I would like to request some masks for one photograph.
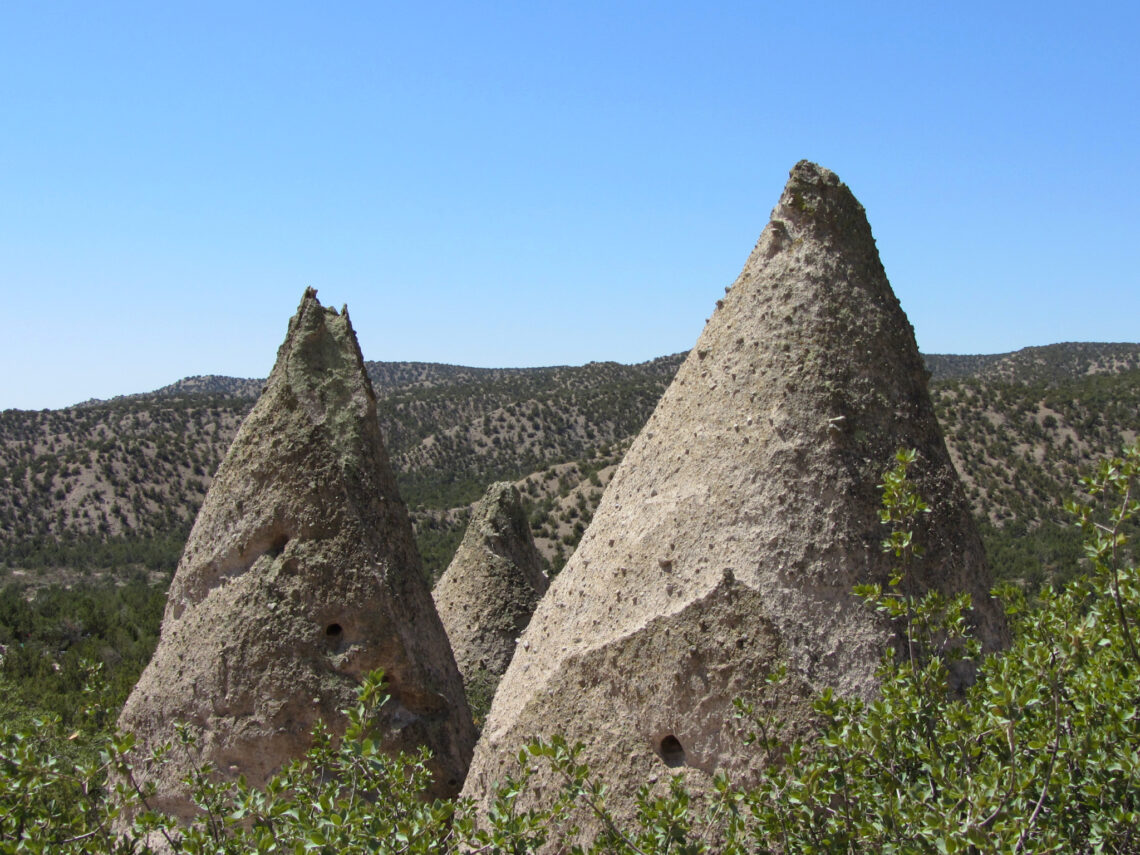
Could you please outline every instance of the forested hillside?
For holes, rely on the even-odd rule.
[[[503,479],[516,480],[547,466],[593,456],[594,451],[634,436],[647,419],[683,358],[683,353],[634,366],[594,362],[581,367],[514,370],[489,370],[481,374],[454,374],[447,382],[429,381],[392,385],[376,363],[370,365],[370,377],[383,376],[378,387],[380,419],[407,504],[429,508],[452,507],[476,501],[489,482]]]
[[[0,412],[0,562],[10,568],[91,570],[113,568],[133,563],[156,569],[169,569],[175,560],[214,473],[251,401],[205,395],[167,396],[150,394],[58,410]]]
[[[1115,374],[1060,375],[1048,381],[989,380],[979,377],[936,383],[933,388],[935,406],[955,465],[961,474],[982,529],[991,563],[1000,577],[1019,579],[1036,588],[1048,573],[1077,566],[1080,555],[1079,536],[1062,508],[1064,499],[1072,496],[1079,471],[1087,470],[1092,459],[1115,452],[1135,438],[1140,427],[1140,369],[1131,368]]]
[[[368,363],[388,448],[416,526],[429,573],[441,573],[462,533],[466,509],[494,479],[520,480],[541,549],[559,567],[590,519],[612,468],[650,413],[685,355],[679,354],[634,366],[598,362],[574,368],[484,369],[417,363]],[[0,575],[25,582],[74,581],[141,568],[170,572],[215,470],[263,381],[197,376],[150,393],[52,411],[0,412]],[[965,481],[999,573],[1014,577],[1071,562],[1077,546],[1059,508],[1079,469],[1134,437],[1140,421],[1140,344],[1060,344],[991,356],[928,356],[935,404],[954,460]]]
[[[1011,353],[992,355],[928,355],[924,357],[934,382],[972,377],[980,380],[1013,382],[1023,384],[1055,383],[1096,374],[1114,374],[1140,368],[1140,345],[1129,343],[1082,343],[1078,342],[1026,348]]]

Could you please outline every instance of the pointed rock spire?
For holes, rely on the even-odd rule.
[[[478,690],[490,696],[514,654],[517,639],[528,623],[541,595],[546,591],[548,584],[517,487],[508,482],[499,482],[491,485],[473,512],[464,537],[451,563],[433,590],[433,597],[441,620],[449,636],[456,661],[470,696],[473,682],[479,682]]]
[[[796,164],[781,198],[748,261],[619,467],[579,547],[540,603],[496,695],[465,786],[465,794],[483,799],[511,768],[516,753],[531,737],[559,733],[587,745],[583,759],[611,786],[608,807],[630,813],[638,786],[677,771],[698,791],[720,770],[745,782],[762,762],[762,752],[745,746],[734,723],[733,698],[762,702],[789,735],[804,731],[813,691],[830,686],[845,695],[873,696],[876,666],[893,639],[891,628],[851,593],[857,582],[886,581],[892,561],[880,552],[879,478],[900,446],[919,450],[913,476],[934,510],[918,534],[928,551],[916,569],[918,588],[973,593],[979,637],[991,650],[1003,641],[1003,617],[988,596],[989,574],[978,534],[936,421],[913,332],[887,281],[863,208],[833,173],[807,161]],[[765,688],[764,676],[783,662],[792,679],[779,687]]]
[[[462,783],[474,740],[474,729],[450,649],[424,580],[410,522],[382,444],[375,399],[348,314],[322,307],[309,288],[292,320],[263,394],[242,425],[204,500],[171,585],[159,645],[121,713],[120,727],[137,735],[142,755],[173,736],[175,723],[186,723],[197,736],[202,759],[212,762],[224,777],[243,776],[260,786],[280,765],[308,749],[310,728],[321,718],[336,731],[362,674],[383,667],[392,699],[381,709],[380,736],[392,750],[431,747],[437,794],[453,795]],[[196,813],[180,781],[187,765],[175,750],[172,762],[160,768],[143,767],[140,774],[157,785],[156,807],[186,819]]]

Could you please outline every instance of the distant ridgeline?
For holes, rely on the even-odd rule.
[[[590,519],[611,471],[648,417],[686,355],[678,354],[635,365],[593,363],[578,367],[487,369],[420,363],[366,363],[379,400],[379,416],[403,497],[411,509],[427,573],[436,578],[446,567],[463,533],[468,508],[494,480],[518,481],[539,548],[555,572],[564,563]],[[207,376],[188,378],[152,393],[86,403],[58,411],[0,411],[0,585],[13,580],[38,585],[172,570],[210,481],[243,419],[262,390],[264,380]],[[1037,585],[1049,571],[1078,564],[1078,541],[1061,507],[1081,468],[1133,438],[1140,423],[1140,344],[1065,343],[992,356],[927,355],[933,400],[954,462],[961,473],[997,575]]]

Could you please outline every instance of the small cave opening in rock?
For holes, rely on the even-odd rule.
[[[339,639],[343,632],[343,630],[340,624],[335,622],[330,624],[326,627],[325,636],[331,640]]]
[[[290,538],[287,534],[282,533],[276,536],[271,543],[266,553],[269,557],[276,558],[282,554]]]
[[[683,747],[675,735],[669,734],[662,739],[659,746],[659,754],[668,767],[679,767],[685,765],[686,759],[686,755]]]

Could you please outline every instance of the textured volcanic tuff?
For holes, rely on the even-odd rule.
[[[381,710],[380,736],[392,750],[431,747],[438,795],[455,795],[463,780],[476,737],[458,672],[422,574],[412,530],[382,443],[373,392],[348,315],[322,307],[310,288],[293,319],[261,398],[245,420],[217,474],[197,518],[170,589],[158,648],[123,710],[119,726],[135,733],[144,752],[174,737],[174,723],[185,721],[198,736],[203,756],[229,778],[242,774],[257,786],[286,761],[306,751],[313,722],[323,718],[336,731],[362,674],[383,666],[392,698]],[[185,759],[175,751],[174,761],[159,769],[143,767],[140,774],[158,785],[157,806],[184,818],[196,813],[178,779],[186,772]]]
[[[557,733],[586,744],[584,758],[613,789],[607,803],[620,814],[628,812],[638,785],[677,771],[699,792],[718,769],[745,781],[762,761],[758,750],[745,747],[733,723],[733,697],[762,700],[783,724],[785,736],[804,731],[811,691],[831,685],[844,695],[873,696],[880,656],[894,641],[890,628],[850,592],[855,583],[887,579],[891,560],[880,552],[879,478],[900,446],[916,448],[920,458],[911,471],[933,510],[917,534],[928,550],[916,569],[918,587],[973,593],[978,636],[992,650],[1006,637],[1001,611],[987,595],[990,578],[980,541],[934,415],[912,329],[889,286],[863,208],[833,173],[805,161],[797,164],[768,224],[744,267],[613,478],[577,551],[540,603],[497,692],[463,792],[484,801],[529,738]],[[762,689],[762,677],[783,661],[793,678],[778,689]]]
[[[517,489],[509,481],[492,484],[473,512],[467,530],[453,560],[434,588],[433,597],[441,620],[449,636],[457,664],[466,683],[483,674],[496,684],[513,657],[518,637],[529,621],[539,599],[549,586]]]

